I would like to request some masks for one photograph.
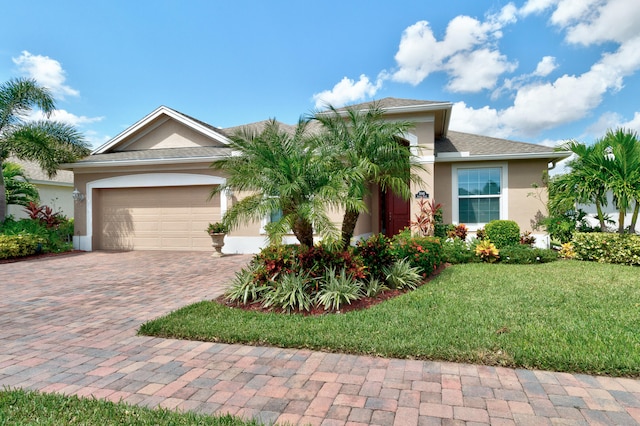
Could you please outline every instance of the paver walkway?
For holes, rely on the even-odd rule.
[[[636,380],[436,362],[387,359],[296,350],[185,341],[135,336],[139,324],[191,302],[216,297],[249,257],[236,255],[212,260],[207,253],[130,252],[126,253],[96,252],[0,265],[0,385],[103,398],[154,407],[159,406],[209,413],[227,413],[292,424],[352,425],[365,424],[395,425],[486,424],[603,424],[628,425],[640,423],[640,381]]]

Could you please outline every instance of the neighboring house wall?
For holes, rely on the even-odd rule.
[[[19,160],[11,156],[8,161],[19,164],[24,170],[29,182],[33,183],[38,189],[40,200],[40,205],[46,205],[52,208],[54,212],[59,212],[69,218],[74,218],[74,202],[72,197],[73,187],[73,172],[65,170],[61,170],[53,177],[49,178],[47,174],[34,162]],[[8,205],[7,213],[17,219],[28,218],[28,214],[24,212],[24,207],[15,205]]]

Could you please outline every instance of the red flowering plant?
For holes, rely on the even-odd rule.
[[[359,241],[356,245],[355,250],[355,254],[361,258],[364,264],[368,278],[373,278],[380,279],[383,275],[383,269],[392,265],[396,260],[394,255],[391,250],[391,241],[382,234],[375,234],[367,239]]]
[[[412,266],[420,268],[422,276],[425,278],[431,275],[443,262],[443,249],[439,238],[433,237],[417,237],[406,239],[401,235],[397,238],[395,238],[392,244],[392,252],[397,259],[407,259]]]

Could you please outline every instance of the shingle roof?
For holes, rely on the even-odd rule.
[[[152,160],[173,159],[188,158],[192,159],[199,158],[208,158],[224,156],[229,154],[230,149],[226,147],[186,147],[184,148],[175,148],[153,149],[133,151],[122,151],[118,152],[92,155],[76,162],[76,164],[86,164],[100,162],[113,162],[137,160]]]
[[[390,97],[386,97],[381,99],[363,103],[350,105],[347,107],[353,108],[357,108],[366,109],[375,104],[382,108],[391,108],[412,106],[445,104],[449,102],[439,101],[433,101],[419,100],[399,98]]]
[[[23,168],[28,179],[32,181],[47,181],[61,183],[73,183],[73,172],[64,170],[59,170],[54,177],[49,177],[45,171],[36,163],[31,161],[21,160],[14,157],[9,157],[7,161],[19,164]]]
[[[534,153],[555,153],[553,148],[541,145],[514,141],[484,136],[453,131],[449,131],[446,137],[435,140],[435,154],[444,153],[467,152],[471,155],[486,155],[509,154]]]

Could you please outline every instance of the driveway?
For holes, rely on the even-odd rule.
[[[370,424],[390,425],[447,424],[640,424],[640,382],[636,380],[447,363],[388,359],[262,347],[184,341],[135,336],[139,324],[192,302],[218,297],[238,270],[249,261],[249,256],[228,256],[216,260],[201,252],[91,252],[0,265],[0,385],[102,398],[154,407],[160,406],[207,413],[228,413],[270,421],[323,425]]]

